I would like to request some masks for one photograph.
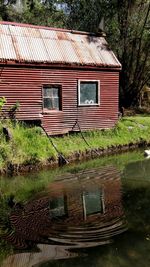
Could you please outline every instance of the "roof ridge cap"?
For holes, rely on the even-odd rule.
[[[0,24],[3,25],[9,25],[21,27],[32,28],[38,29],[42,29],[54,31],[66,32],[74,34],[90,35],[93,36],[100,37],[98,33],[91,32],[81,31],[71,29],[59,28],[52,27],[41,25],[36,25],[24,23],[13,22],[9,21],[0,21]]]

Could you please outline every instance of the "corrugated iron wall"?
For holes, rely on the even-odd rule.
[[[118,98],[119,76],[119,72],[117,71],[84,70],[56,69],[18,67],[0,67],[0,97],[5,96],[7,100],[7,106],[11,106],[18,100],[20,103],[20,109],[17,113],[17,118],[20,120],[41,120],[43,126],[48,134],[58,134],[70,131],[72,130],[77,120],[79,123],[82,130],[106,128],[112,127],[116,123],[118,116]],[[77,98],[77,89],[78,79],[96,80],[100,80],[100,106],[78,107]],[[43,113],[42,102],[42,88],[43,84],[60,84],[62,87],[62,111],[51,111],[47,113]],[[73,130],[78,130],[76,126]]]

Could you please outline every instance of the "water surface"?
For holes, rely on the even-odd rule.
[[[31,174],[25,177],[21,176],[8,178],[1,178],[1,191],[0,226],[1,228],[0,259],[2,267],[24,267],[37,266],[41,267],[54,266],[78,267],[82,266],[105,267],[118,267],[133,266],[146,267],[150,266],[150,166],[150,159],[143,158],[143,150],[111,157],[107,157],[78,164],[53,171],[47,171]]]

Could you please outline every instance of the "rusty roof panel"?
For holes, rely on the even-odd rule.
[[[61,50],[63,53],[64,61],[67,63],[78,63],[78,64],[80,63],[78,55],[77,55],[75,50],[71,42],[67,40],[62,40],[61,43]]]
[[[48,55],[49,62],[64,62],[63,54],[62,53],[61,49],[59,45],[59,42],[53,39],[43,39],[44,41],[45,47],[47,51]]]
[[[104,65],[113,66],[115,61],[117,63],[115,64],[120,64],[113,52],[109,49],[108,45],[105,39],[101,37],[102,38],[99,38],[95,44],[96,46],[96,48],[98,52],[102,59],[102,61]]]
[[[77,52],[80,59],[81,64],[89,64],[93,65],[94,64],[95,66],[96,62],[94,60],[93,56],[93,52],[90,47],[89,42],[87,42],[85,36],[83,35],[75,35],[74,38],[74,46]],[[100,59],[98,63],[102,63],[100,61]]]
[[[69,31],[69,30],[56,29],[52,29],[44,27],[39,26],[39,27],[31,25],[19,24],[4,22],[0,22],[0,61],[7,61],[12,60],[20,62],[51,63],[75,64],[80,65],[103,66],[121,67],[119,62],[113,53],[108,47],[106,40],[102,37],[98,37],[98,36],[87,33]]]
[[[16,60],[17,60],[17,59],[14,47],[11,36],[10,37],[9,27],[6,25],[2,25],[4,26],[3,28],[1,24],[0,27],[0,61],[8,59],[9,60],[13,59]]]

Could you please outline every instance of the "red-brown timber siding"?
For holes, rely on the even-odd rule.
[[[20,102],[20,109],[17,113],[17,119],[22,120],[41,120],[43,126],[48,134],[59,134],[70,131],[72,130],[77,120],[82,130],[96,129],[109,128],[114,126],[118,118],[118,98],[119,76],[119,71],[103,70],[89,70],[86,67],[85,70],[77,69],[69,69],[43,68],[13,67],[4,66],[0,68],[0,97],[5,96],[7,100],[7,104],[6,107],[15,104],[17,100]],[[100,106],[78,107],[77,90],[78,79],[89,80],[100,80]],[[42,88],[44,84],[60,84],[62,87],[62,111],[51,111],[47,113],[43,113],[42,100]],[[73,129],[77,131],[77,126]]]

